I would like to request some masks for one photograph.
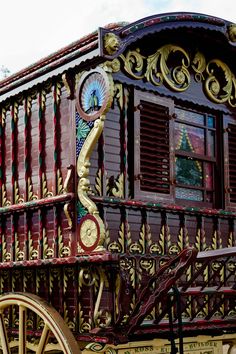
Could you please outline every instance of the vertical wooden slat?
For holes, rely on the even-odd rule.
[[[12,261],[14,258],[14,231],[13,220],[13,216],[11,215],[9,215],[5,217],[6,223],[5,231],[6,243],[6,252],[4,261]]]
[[[26,157],[29,163],[30,160],[31,171],[32,189],[33,187],[34,192],[39,199],[41,197],[40,186],[40,182],[41,180],[39,174],[40,167],[39,166],[39,157],[40,159],[39,152],[39,116],[39,98],[33,95],[31,106],[31,111],[26,114],[30,117],[31,131],[27,130],[27,152]],[[26,168],[27,178],[30,170],[30,167]],[[31,152],[28,148],[31,144]],[[27,128],[28,130],[28,123],[27,124]],[[28,193],[29,195],[29,190]],[[30,152],[30,156],[29,155]]]
[[[25,175],[25,148],[26,144],[24,130],[25,132],[25,106],[22,102],[19,106],[18,110],[17,129],[16,149],[17,169],[17,176],[16,176],[19,189],[19,198],[18,203],[21,202],[26,201],[27,199]]]
[[[6,113],[6,109],[4,108],[1,109],[0,124],[0,206],[3,206],[4,204],[4,198],[5,180],[5,125]]]
[[[129,93],[127,89],[124,89],[124,162],[125,164],[124,169],[125,177],[124,182],[125,186],[125,196],[126,198],[130,196],[129,192],[128,173],[128,130],[128,109]]]
[[[29,253],[30,259],[35,260],[41,258],[40,255],[40,216],[39,211],[35,211],[30,215],[30,217],[28,213],[28,223],[29,227],[28,231]]]
[[[9,109],[6,114],[6,118],[5,137],[5,185],[6,189],[5,204],[6,205],[8,200],[8,204],[12,204],[13,202],[12,178],[12,152],[11,125],[11,114]]]
[[[69,99],[67,99],[67,93],[64,86],[61,90],[60,103],[60,131],[61,135],[60,146],[61,165],[62,165],[61,169],[63,178],[65,180],[67,173],[67,167],[75,164],[76,147],[75,140],[76,140],[75,136],[76,132],[75,121],[75,116],[74,107]]]
[[[54,171],[55,166],[54,153],[54,126],[53,97],[53,93],[50,87],[45,94],[45,100],[43,109],[41,122],[42,124],[42,132],[41,136],[42,146],[42,157],[44,160],[42,163],[43,170],[43,174],[45,174],[44,180],[43,193],[43,197],[51,196],[56,193],[56,189]]]
[[[32,138],[31,136],[32,132],[31,127],[32,129],[31,121],[33,117],[32,114],[32,97],[28,96],[25,100],[24,105],[24,138],[25,142],[24,149],[24,169],[25,175],[26,195],[25,200],[30,201],[38,198],[38,197],[34,192],[33,184],[32,179]],[[36,152],[36,157],[37,159],[38,152]],[[23,131],[22,134],[23,136]]]
[[[55,189],[55,194],[57,195],[62,193],[63,191],[63,182],[61,168],[61,134],[60,113],[61,89],[61,85],[59,82],[54,85],[53,94],[53,100],[54,100],[53,104],[54,120],[53,118],[54,126],[54,169]]]
[[[12,118],[11,121],[11,130],[12,146],[12,159],[11,163],[12,169],[12,178],[13,198],[13,203],[17,205],[20,201],[19,189],[18,176],[18,120],[19,106],[17,102],[14,102],[12,106],[11,113]]]
[[[39,144],[38,148],[39,164],[39,172],[38,170],[40,181],[40,198],[45,197],[45,196],[47,192],[46,177],[45,170],[45,122],[44,115],[46,100],[46,93],[47,92],[43,91],[38,94],[38,99],[39,113],[38,111],[39,117],[39,130],[38,128],[39,134]]]

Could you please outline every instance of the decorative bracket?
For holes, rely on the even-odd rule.
[[[103,130],[105,118],[105,114],[111,106],[114,94],[114,84],[111,74],[106,72],[100,67],[85,73],[81,76],[76,93],[76,108],[81,118],[88,122],[94,121],[93,126],[86,138],[82,146],[78,157],[77,164],[78,185],[77,192],[79,200],[82,205],[89,213],[80,220],[78,240],[79,243],[78,248],[79,252],[104,251],[103,245],[105,238],[105,229],[104,224],[99,214],[96,204],[89,198],[88,193],[90,185],[89,177],[90,158],[96,144]]]

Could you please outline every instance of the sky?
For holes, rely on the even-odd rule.
[[[147,16],[157,14],[168,12],[182,11],[202,13],[219,17],[232,22],[236,23],[236,0],[82,0],[41,0],[37,1],[27,0],[9,0],[0,2],[1,18],[0,24],[1,28],[0,39],[0,69],[3,67],[7,68],[12,74],[36,62],[46,56],[77,40],[83,36],[92,32],[98,28],[114,22],[132,22]]]

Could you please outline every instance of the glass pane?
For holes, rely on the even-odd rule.
[[[205,181],[206,189],[213,189],[213,167],[211,163],[205,163]]]
[[[175,126],[175,149],[185,151],[192,152],[203,155],[205,154],[205,142],[204,129],[186,125],[187,124],[177,123],[176,121]]]
[[[215,117],[211,116],[209,116],[207,117],[208,123],[208,127],[210,128],[214,128],[215,126]]]
[[[215,156],[215,132],[213,131],[208,131],[208,156],[213,157]]]
[[[187,185],[196,186],[197,187],[202,186],[202,178],[203,180],[202,171],[202,163],[201,161],[183,157],[176,157],[175,169],[176,175],[176,180],[177,184],[183,184]]]
[[[188,121],[189,123],[193,123],[197,124],[204,125],[204,115],[199,113],[185,110],[179,108],[175,108],[175,112],[177,115],[177,119],[179,120]]]
[[[203,201],[203,193],[202,191],[190,189],[177,187],[176,190],[176,198],[181,199],[189,200],[194,201]]]

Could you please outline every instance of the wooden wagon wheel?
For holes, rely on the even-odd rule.
[[[41,298],[33,294],[27,293],[9,293],[0,297],[0,338],[1,352],[4,354],[9,354],[15,352],[22,354],[32,353],[41,354],[49,350],[54,353],[75,354],[79,354],[80,350],[76,341],[73,335],[64,321],[58,312]],[[42,331],[40,331],[40,336],[37,344],[31,345],[27,340],[27,311],[31,311],[39,316],[40,320],[43,325]],[[9,338],[8,330],[4,313],[13,308],[18,307],[17,311],[18,317],[18,329],[16,329],[17,339],[12,343]],[[50,344],[50,342],[56,343],[54,350]]]

